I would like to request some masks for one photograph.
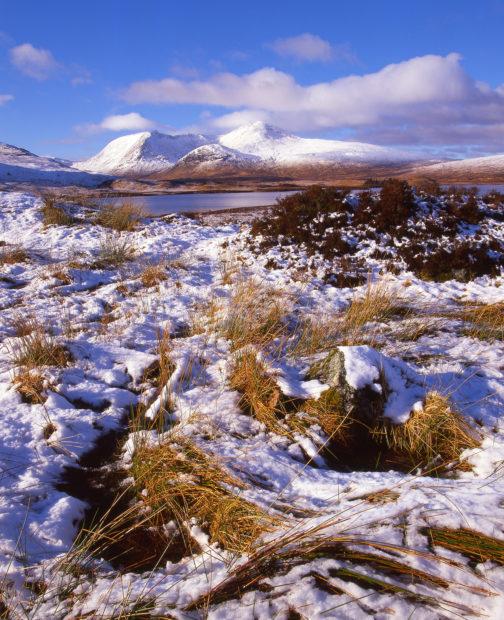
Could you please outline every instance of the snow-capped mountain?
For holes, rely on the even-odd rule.
[[[454,161],[442,162],[417,168],[416,172],[423,175],[439,179],[445,182],[459,182],[500,183],[504,183],[504,154],[458,160]]]
[[[219,137],[220,144],[247,154],[258,156],[265,161],[280,165],[300,164],[318,162],[369,162],[378,163],[410,161],[414,159],[410,154],[388,148],[365,143],[322,139],[314,139],[298,137],[265,123],[258,121],[238,128]]]
[[[86,161],[75,163],[74,167],[84,170],[126,176],[145,176],[153,173],[156,178],[183,174],[214,174],[220,171],[228,173],[231,169],[246,170],[262,173],[268,170],[296,169],[299,174],[299,167],[319,165],[327,166],[342,165],[388,165],[392,163],[404,163],[416,159],[409,154],[392,149],[363,143],[332,140],[301,138],[262,122],[254,122],[212,139],[199,134],[167,135],[155,131],[138,133],[113,140],[99,153]]]
[[[171,135],[164,134],[157,131],[149,131],[123,136],[111,141],[96,155],[87,160],[74,163],[75,168],[92,172],[98,172],[122,176],[146,175],[161,170],[171,168],[182,157],[194,149],[208,143],[208,138],[199,134]]]
[[[92,187],[98,185],[108,178],[98,174],[90,174],[80,171],[55,159],[35,155],[29,151],[6,143],[0,143],[0,183],[33,183],[49,185],[79,185]]]

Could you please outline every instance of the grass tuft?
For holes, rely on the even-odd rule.
[[[146,266],[140,275],[140,279],[143,285],[148,288],[152,287],[167,279],[166,266],[162,263],[154,263]]]
[[[68,350],[60,344],[50,335],[44,331],[42,327],[36,327],[29,333],[20,337],[16,343],[11,345],[9,351],[12,363],[16,366],[31,369],[36,369],[45,366],[65,367],[71,359]]]
[[[18,393],[20,394],[24,402],[31,404],[42,404],[45,402],[46,398],[44,394],[44,377],[36,370],[26,370],[18,373],[14,378],[14,384]]]
[[[136,248],[128,239],[120,236],[107,235],[101,240],[99,248],[98,254],[93,266],[99,269],[115,268],[122,265],[126,262],[133,260],[136,254]]]
[[[120,232],[131,231],[135,230],[137,226],[145,215],[144,209],[135,204],[124,200],[121,204],[117,205],[111,204],[102,206],[99,211],[96,217],[96,222],[104,227],[112,229]]]
[[[255,278],[241,279],[235,284],[230,298],[227,314],[220,326],[220,330],[223,336],[231,341],[232,349],[235,350],[248,345],[264,346],[286,333],[287,300],[285,294],[281,291],[265,284]]]
[[[43,199],[43,205],[41,210],[44,226],[68,226],[75,223],[75,218],[71,217],[63,208],[57,206],[55,198],[50,196],[45,196]]]
[[[388,444],[392,449],[408,459],[413,467],[426,467],[436,459],[440,459],[443,464],[459,460],[461,452],[466,449],[478,447],[479,443],[476,432],[470,427],[461,414],[453,409],[448,398],[432,390],[427,394],[424,406],[422,410],[414,412],[404,424],[385,427],[376,433],[383,433]]]
[[[0,265],[6,265],[15,264],[28,261],[29,257],[26,251],[22,247],[18,245],[5,244],[0,246]]]
[[[500,302],[492,304],[483,305],[465,310],[462,314],[462,319],[472,324],[464,333],[468,336],[482,340],[504,340],[504,302]]]
[[[211,543],[217,543],[227,550],[242,553],[247,552],[261,534],[273,528],[274,520],[255,505],[239,496],[230,488],[243,490],[243,484],[226,472],[214,457],[205,453],[188,439],[182,437],[153,447],[140,444],[136,447],[133,457],[132,473],[141,499],[148,505],[155,515],[155,525],[161,526],[174,521],[181,532],[185,531],[187,523],[194,518],[208,532]]]

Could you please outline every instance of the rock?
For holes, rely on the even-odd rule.
[[[408,419],[411,413],[421,407],[425,392],[422,379],[413,369],[400,360],[391,358],[368,346],[341,346],[333,350],[321,361],[312,366],[309,373],[309,378],[316,378],[339,391],[344,413],[354,420],[374,428],[384,417],[395,423],[403,423]]]

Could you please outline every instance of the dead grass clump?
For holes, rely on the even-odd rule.
[[[504,340],[504,301],[492,304],[484,305],[465,310],[462,315],[463,319],[471,323],[471,327],[464,331],[468,336],[482,340]]]
[[[4,265],[15,264],[28,261],[29,257],[27,253],[21,246],[17,245],[7,244],[0,246],[0,265]]]
[[[143,285],[148,288],[152,287],[167,279],[166,268],[163,263],[156,263],[147,265],[140,275],[140,279]]]
[[[44,226],[51,226],[55,225],[60,226],[68,226],[75,223],[75,219],[71,216],[61,207],[57,207],[55,198],[50,196],[43,197],[43,205],[41,210]]]
[[[18,373],[14,378],[14,384],[17,391],[21,396],[24,402],[31,404],[43,404],[47,398],[44,394],[44,378],[37,370],[26,370]]]
[[[67,349],[56,341],[53,337],[45,332],[42,327],[37,327],[28,334],[19,338],[17,343],[12,345],[9,352],[12,362],[15,366],[24,367],[30,369],[34,369],[47,366],[65,367],[70,360],[70,355]]]
[[[463,528],[459,529],[439,528],[427,528],[423,531],[427,535],[432,546],[440,546],[470,558],[474,562],[479,562],[491,561],[504,566],[504,541],[499,539],[493,538],[478,532]]]
[[[430,465],[437,459],[443,464],[459,460],[461,452],[466,449],[478,447],[479,443],[476,433],[458,412],[452,408],[448,398],[432,390],[428,393],[422,410],[414,412],[407,421],[403,424],[386,427],[384,431],[388,445],[395,451],[407,458],[413,467],[425,467]]]
[[[44,329],[40,322],[35,319],[31,314],[25,314],[17,313],[11,318],[10,324],[15,336],[19,337],[26,336],[36,330]]]
[[[423,336],[435,333],[440,326],[435,318],[427,317],[417,317],[419,318],[409,319],[401,323],[398,329],[393,331],[393,335],[394,339],[404,342],[415,342]]]
[[[342,340],[344,333],[342,320],[337,316],[328,318],[320,316],[316,317],[302,318],[299,322],[294,331],[292,342],[289,346],[289,354],[296,356],[305,356],[333,349]]]
[[[180,438],[153,447],[142,445],[138,446],[133,456],[132,473],[141,498],[153,511],[158,527],[174,521],[182,532],[186,530],[186,524],[195,518],[209,533],[211,543],[217,543],[227,550],[242,553],[249,551],[256,539],[263,533],[273,528],[274,520],[252,503],[242,498],[228,487],[243,489],[243,484],[225,471],[215,458],[206,454],[186,438]]]
[[[125,201],[118,205],[111,204],[105,205],[100,208],[96,218],[97,223],[107,228],[122,232],[135,230],[141,219],[146,216],[144,210],[139,206],[131,202]]]
[[[229,379],[231,387],[241,393],[240,406],[245,412],[264,424],[269,431],[284,435],[289,433],[287,429],[280,421],[286,412],[281,403],[281,392],[275,381],[267,372],[266,366],[257,358],[257,354],[253,351],[248,351],[236,356]]]
[[[93,264],[94,267],[101,269],[114,268],[120,266],[126,262],[133,260],[136,254],[136,248],[127,238],[119,236],[107,235],[101,240],[97,257]]]
[[[235,350],[247,345],[253,345],[264,346],[286,333],[287,299],[283,292],[266,285],[255,278],[251,278],[237,282],[230,298],[226,317],[220,325],[220,330],[223,336],[231,341],[232,349]]]
[[[385,283],[380,282],[373,284],[369,282],[363,297],[353,299],[345,314],[344,321],[345,330],[350,333],[360,328],[371,321],[382,321],[393,316],[404,312],[404,306],[400,304],[397,292]]]

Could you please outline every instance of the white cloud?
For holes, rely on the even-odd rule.
[[[9,94],[0,94],[0,106],[1,106],[13,100],[14,98],[14,96]]]
[[[309,33],[305,33],[300,35],[292,37],[278,39],[269,45],[277,54],[286,57],[291,57],[300,61],[321,61],[326,62],[332,60],[335,51],[329,42],[316,35]]]
[[[160,128],[159,124],[142,116],[141,114],[134,112],[124,114],[106,116],[100,123],[91,123],[77,126],[75,129],[82,134],[89,134],[105,132],[124,132],[145,131]]]
[[[41,81],[46,80],[58,70],[60,66],[50,51],[45,49],[35,47],[29,43],[25,43],[9,49],[11,63],[20,71],[31,78]]]
[[[500,125],[504,116],[504,93],[502,87],[495,89],[470,77],[461,66],[461,56],[453,53],[446,56],[428,55],[389,65],[374,73],[349,76],[305,86],[300,84],[290,75],[272,68],[263,68],[248,74],[219,73],[206,80],[185,80],[170,78],[132,83],[122,94],[122,98],[131,103],[184,104],[214,105],[230,111],[212,122],[215,127],[229,128],[250,120],[266,120],[290,130],[300,131],[329,130],[347,128],[358,130],[362,138],[368,129],[380,127],[384,136],[387,129],[408,128],[418,140],[418,132],[413,131],[415,127],[431,127],[427,135],[443,140],[443,135],[471,135],[475,140],[480,128]],[[481,140],[487,140],[490,131],[481,131]],[[466,126],[472,127],[470,132],[461,131]]]

